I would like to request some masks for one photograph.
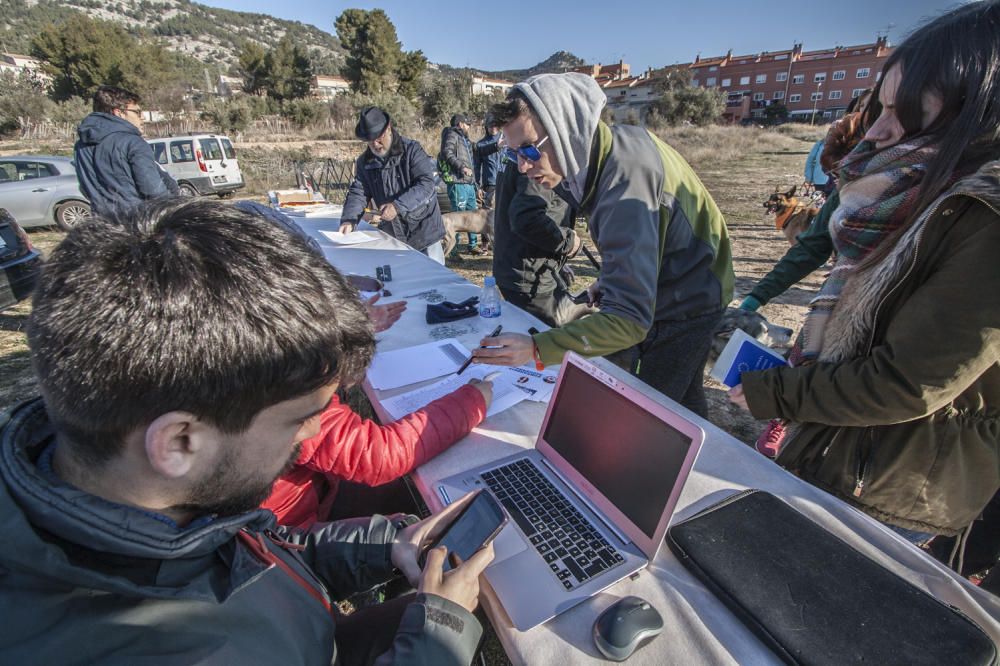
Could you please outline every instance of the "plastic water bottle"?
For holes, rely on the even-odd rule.
[[[493,276],[487,276],[484,280],[484,284],[479,301],[479,313],[481,317],[488,318],[495,318],[500,316],[501,312],[501,299]]]

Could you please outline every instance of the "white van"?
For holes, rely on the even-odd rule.
[[[147,139],[153,150],[154,157],[164,170],[176,180],[182,195],[191,196],[214,194],[224,197],[230,196],[234,191],[246,187],[236,157],[236,151],[228,137],[208,134]]]

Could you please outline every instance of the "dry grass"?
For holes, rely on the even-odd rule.
[[[26,328],[31,309],[30,299],[0,313],[0,410],[10,407],[20,401],[37,395],[37,388],[31,369],[27,343]],[[54,229],[35,229],[28,232],[32,244],[44,254],[48,254],[63,237],[63,233]]]

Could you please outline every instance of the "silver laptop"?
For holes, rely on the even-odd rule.
[[[605,370],[573,353],[567,353],[534,448],[442,480],[435,488],[446,505],[473,490],[487,487],[505,507],[512,518],[495,542],[496,560],[484,571],[514,626],[523,631],[538,625],[646,566],[656,555],[685,482],[705,437],[700,427],[624,382],[626,370]]]

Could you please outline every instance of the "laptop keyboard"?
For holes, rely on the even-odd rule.
[[[529,459],[522,459],[481,474],[484,481],[504,507],[565,589],[570,590],[597,575],[624,562],[624,558],[535,466]]]

